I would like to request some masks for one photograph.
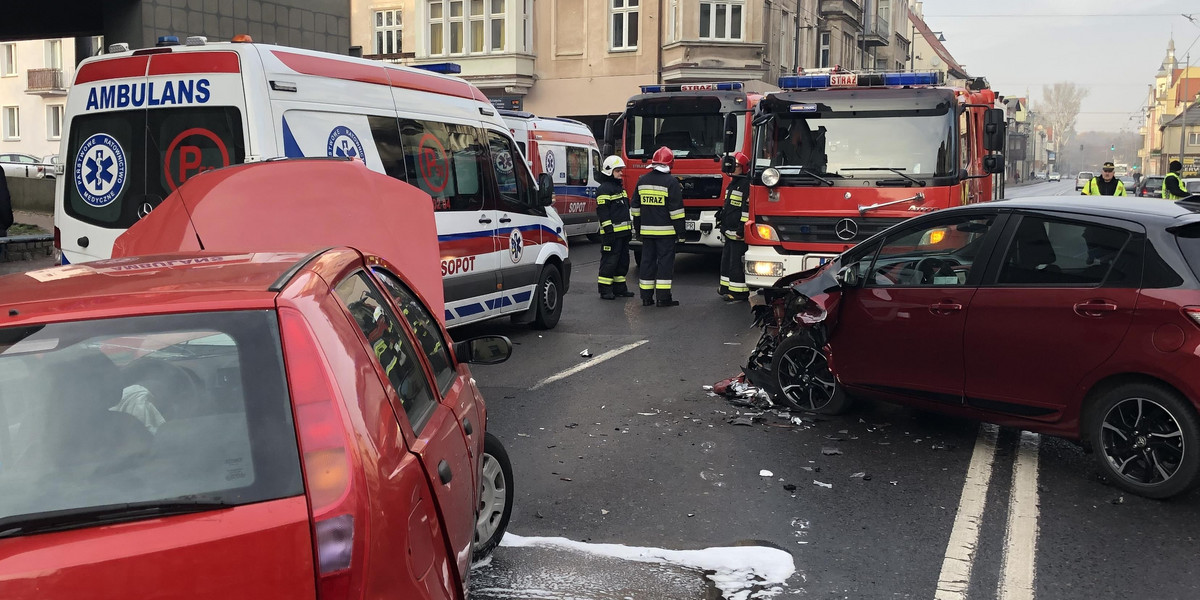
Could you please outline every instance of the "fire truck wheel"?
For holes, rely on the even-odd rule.
[[[811,337],[803,332],[787,338],[776,349],[773,355],[771,371],[776,378],[779,392],[775,398],[794,410],[833,415],[845,412],[851,406],[851,400],[828,367],[827,358],[822,350],[816,347]]]

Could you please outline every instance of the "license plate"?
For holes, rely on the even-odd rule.
[[[697,222],[693,221],[685,221],[685,231],[693,231],[697,230]]]
[[[852,87],[857,86],[857,74],[853,73],[844,73],[840,74],[830,74],[830,87]]]
[[[805,270],[821,266],[836,258],[837,255],[819,255],[809,254],[804,257],[803,265]]]

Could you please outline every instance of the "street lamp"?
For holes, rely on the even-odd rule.
[[[916,36],[915,23],[911,23],[911,30],[909,54],[910,64],[910,71],[915,71],[915,59],[917,58],[915,50],[916,40]],[[942,42],[947,41],[942,31],[931,31],[931,34],[935,34],[937,37],[937,41]]]

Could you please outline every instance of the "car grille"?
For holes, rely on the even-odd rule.
[[[685,199],[722,199],[721,193],[723,184],[723,177],[719,176],[677,176],[682,186],[682,197]]]
[[[756,218],[757,222],[770,225],[775,229],[783,242],[804,243],[858,243],[904,220],[893,218],[879,218],[803,217],[772,216],[763,215]],[[857,230],[857,235],[844,238],[837,236],[837,225],[843,221],[850,221]]]

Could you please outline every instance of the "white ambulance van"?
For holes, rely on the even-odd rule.
[[[68,94],[62,150],[67,174],[57,179],[55,229],[64,264],[110,257],[113,240],[190,177],[212,168],[280,157],[344,156],[362,159],[368,167],[407,182],[430,194],[435,207],[446,300],[445,320],[450,327],[505,315],[548,329],[558,322],[571,271],[564,226],[545,184],[541,193],[506,125],[480,90],[459,78],[352,57],[253,43],[209,43],[202,38],[188,38],[186,46],[166,38],[155,48],[115,52],[83,61]]]
[[[549,173],[554,181],[555,198],[554,207],[562,218],[568,236],[586,235],[594,241],[599,239],[596,197],[599,184],[596,178],[602,159],[598,145],[590,129],[581,122],[565,118],[541,117],[522,111],[501,110],[500,115],[508,125],[535,176]]]

